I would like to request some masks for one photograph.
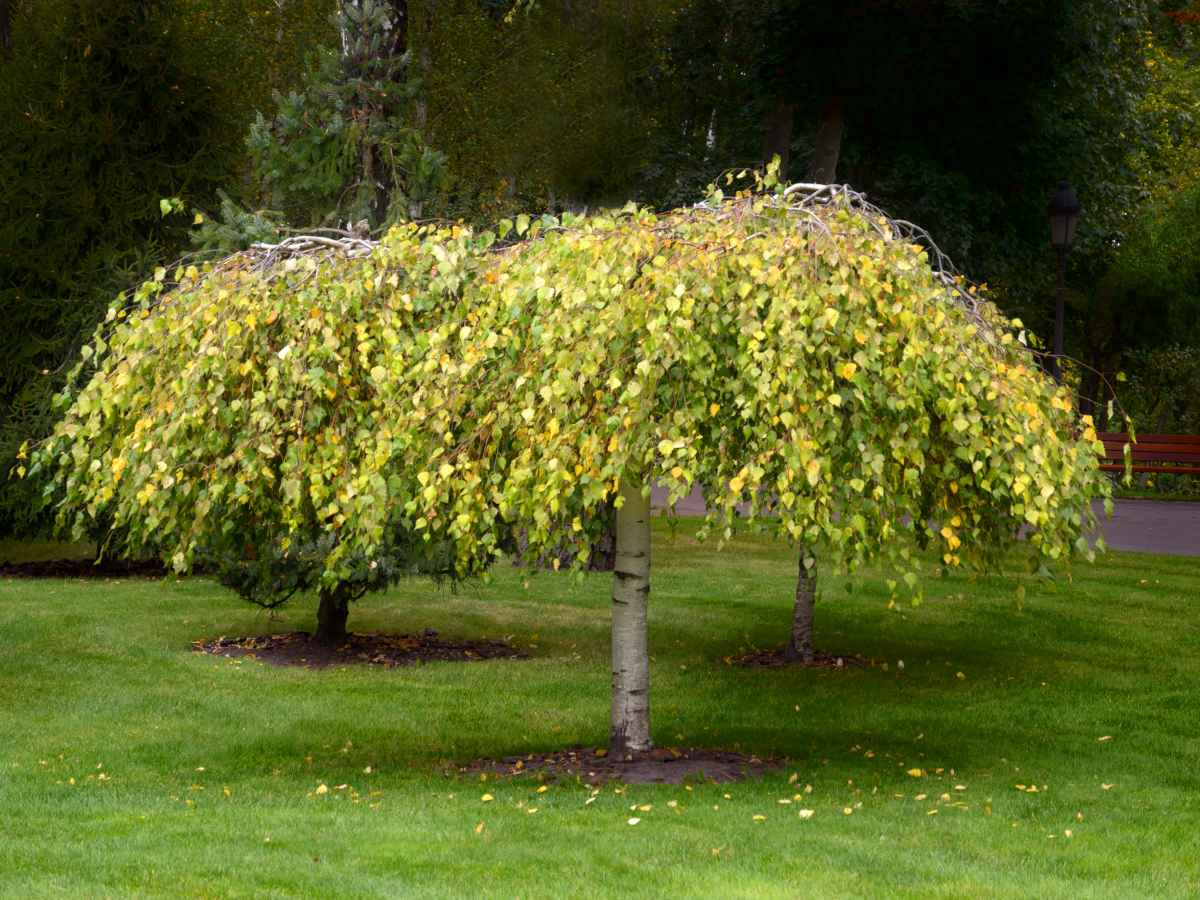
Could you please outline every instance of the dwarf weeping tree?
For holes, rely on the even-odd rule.
[[[823,202],[806,202],[795,192],[780,190],[725,199],[718,193],[701,205],[660,216],[635,208],[578,222],[547,222],[539,237],[496,255],[473,285],[468,318],[435,327],[438,363],[390,408],[393,426],[423,457],[428,474],[412,526],[454,546],[464,561],[497,550],[496,520],[520,522],[535,550],[575,533],[579,565],[588,558],[590,515],[613,497],[618,509],[613,605],[612,750],[627,754],[651,747],[646,619],[650,577],[649,493],[652,482],[665,485],[674,499],[701,485],[711,510],[705,527],[729,534],[738,504],[795,544],[821,545],[826,562],[853,568],[881,556],[897,573],[897,582],[916,586],[920,544],[933,544],[943,566],[995,564],[1026,528],[1023,548],[1047,562],[1090,551],[1082,534],[1092,519],[1090,501],[1108,492],[1098,469],[1094,430],[1074,419],[1072,399],[1044,376],[1019,340],[1018,330],[978,297],[967,303],[930,263],[927,252],[875,212],[857,208],[848,194],[825,193]]]
[[[316,639],[334,645],[344,637],[350,602],[406,573],[464,575],[477,570],[476,561],[452,554],[445,542],[424,540],[405,525],[404,506],[420,483],[396,474],[394,460],[407,441],[389,422],[389,398],[407,387],[411,360],[424,360],[431,347],[425,323],[462,315],[464,283],[454,272],[439,272],[440,261],[466,255],[470,237],[457,231],[428,234],[409,227],[395,230],[382,248],[358,239],[294,238],[198,268],[158,271],[129,304],[114,306],[58,401],[67,408],[52,436],[33,450],[29,475],[46,478],[45,492],[57,506],[60,527],[83,534],[100,518],[110,519],[121,542],[111,552],[159,554],[182,573],[203,562],[248,601],[274,608],[302,590],[320,593]]]

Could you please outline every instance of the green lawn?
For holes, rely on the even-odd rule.
[[[607,579],[537,575],[527,591],[511,568],[457,596],[417,581],[361,603],[350,619],[355,630],[437,628],[447,637],[510,637],[534,659],[384,670],[300,671],[198,655],[188,645],[196,638],[308,627],[313,607],[299,604],[271,620],[208,581],[0,582],[0,896],[380,897],[407,896],[581,897],[618,895],[723,897],[872,896],[1195,897],[1200,890],[1200,570],[1194,559],[1112,554],[1057,587],[1022,578],[1028,593],[1018,611],[1012,580],[931,579],[926,605],[889,612],[880,578],[825,579],[818,609],[819,646],[888,661],[888,666],[844,671],[738,670],[721,661],[741,649],[779,644],[787,626],[794,562],[783,546],[743,539],[722,551],[657,532],[651,626],[654,725],[658,743],[731,748],[789,756],[787,768],[764,781],[726,786],[608,788],[590,805],[585,787],[561,783],[538,795],[536,782],[484,783],[442,775],[445,761],[605,742],[608,710]]]

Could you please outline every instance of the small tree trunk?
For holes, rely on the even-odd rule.
[[[317,628],[313,638],[316,642],[326,646],[336,646],[345,641],[347,634],[346,626],[349,608],[349,593],[342,585],[331,588],[322,587],[319,593],[319,605],[317,615]]]
[[[844,126],[844,100],[841,94],[832,94],[823,106],[815,140],[814,154],[806,178],[812,182],[825,184],[835,182]]]
[[[650,499],[642,494],[641,487],[622,478],[620,493],[623,503],[616,513],[616,555],[612,601],[612,695],[610,751],[615,757],[650,750],[652,746],[649,713],[649,669],[647,631],[647,613],[650,566]]]
[[[812,638],[817,574],[814,560],[809,554],[808,548],[802,546],[799,550],[799,564],[790,641],[784,657],[789,660],[810,663],[814,657]],[[805,566],[806,557],[811,561],[811,566]]]

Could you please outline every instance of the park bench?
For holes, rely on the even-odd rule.
[[[1200,435],[1162,434],[1139,434],[1136,443],[1131,444],[1132,471],[1173,474],[1200,474]],[[1105,452],[1101,467],[1104,471],[1124,471],[1124,445],[1130,441],[1129,433],[1107,432],[1098,435],[1104,446]]]

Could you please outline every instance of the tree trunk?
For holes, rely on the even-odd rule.
[[[1089,360],[1089,367],[1083,371],[1078,400],[1078,411],[1080,415],[1092,415],[1094,422],[1096,412],[1099,406],[1103,401],[1100,397],[1101,378],[1098,370],[1099,362],[1094,355]]]
[[[836,178],[844,125],[844,97],[840,94],[832,94],[823,106],[815,140],[814,153],[807,175],[807,181],[824,184],[833,183]]]
[[[620,493],[623,504],[617,511],[616,557],[612,601],[612,696],[610,752],[619,757],[652,749],[649,713],[649,665],[647,639],[647,613],[650,566],[650,504],[640,487],[622,478]]]
[[[809,554],[809,549],[802,546],[799,550],[799,564],[790,641],[784,657],[790,661],[813,662],[814,654],[812,639],[817,574],[815,560]],[[806,567],[806,557],[809,563]]]
[[[12,5],[11,0],[0,0],[0,59],[6,60],[11,57],[12,45],[11,23],[12,15]]]
[[[316,642],[329,647],[337,646],[345,641],[347,634],[346,626],[349,608],[349,591],[343,586],[339,585],[332,588],[322,587],[319,593],[319,605],[317,615],[317,628],[313,638]]]
[[[780,97],[774,106],[765,116],[762,154],[764,169],[776,155],[780,158],[779,179],[786,183],[793,134],[796,105]]]

